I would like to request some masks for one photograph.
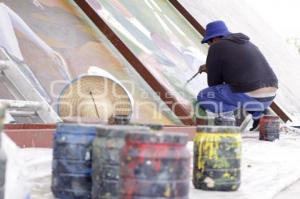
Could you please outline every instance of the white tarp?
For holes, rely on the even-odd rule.
[[[190,197],[192,199],[204,198],[217,199],[271,199],[280,191],[300,178],[300,135],[281,135],[280,141],[272,142],[258,141],[258,138],[252,134],[243,140],[242,171],[242,184],[239,190],[235,192],[214,192],[195,190],[191,184]],[[51,169],[52,149],[31,148],[27,149],[21,149],[17,147],[5,136],[3,138],[3,147],[8,155],[9,160],[7,167],[6,199],[22,199],[26,198],[37,199],[53,199],[50,189],[51,179]],[[192,152],[192,142],[188,145]],[[30,193],[30,197],[25,195]]]

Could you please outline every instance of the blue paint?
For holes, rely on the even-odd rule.
[[[96,133],[96,126],[90,125],[66,124],[62,123],[58,125],[54,137],[53,155],[52,172],[52,184],[51,188],[53,193],[57,198],[64,199],[91,199],[91,187],[92,186],[91,179],[91,145],[95,137]]]

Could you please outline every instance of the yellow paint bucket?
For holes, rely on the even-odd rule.
[[[241,132],[240,128],[236,127],[224,126],[202,126],[197,128],[197,133],[194,139],[194,152],[193,175],[193,183],[196,189],[210,190],[221,191],[234,191],[238,189],[240,185],[241,163]]]

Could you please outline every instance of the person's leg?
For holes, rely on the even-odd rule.
[[[262,115],[263,111],[269,107],[272,102],[272,99],[264,99],[260,100],[253,98],[249,96],[244,93],[233,93],[229,86],[225,84],[213,86],[200,91],[197,97],[198,105],[205,110],[215,113],[221,113],[233,111],[237,109],[237,108],[241,108],[249,112],[252,116],[255,122],[257,123]]]
[[[205,110],[215,113],[218,113],[231,112],[235,110],[247,100],[249,99],[245,98],[243,93],[233,93],[230,88],[227,84],[223,84],[221,85],[220,85],[209,87],[199,92],[198,96],[197,97],[198,105]]]
[[[258,129],[259,128],[260,118],[267,113],[267,109],[269,108],[275,97],[274,95],[273,97],[257,98],[253,98],[256,102],[260,103],[262,108],[260,109],[262,110],[258,111],[254,109],[254,111],[248,108],[249,109],[245,109],[252,115],[253,120],[253,124],[251,129],[250,130],[250,131],[254,131]]]

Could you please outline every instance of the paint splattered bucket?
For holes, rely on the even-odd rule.
[[[130,133],[137,132],[149,132],[149,128],[143,127],[119,126],[104,126],[100,128],[97,128],[97,134],[95,140],[93,141],[92,154],[92,180],[93,184],[92,189],[92,199],[110,199],[119,197],[120,185],[120,152],[125,142],[125,135]]]
[[[5,185],[6,171],[7,161],[7,157],[5,151],[2,149],[0,149],[0,199],[4,199],[5,193]]]
[[[238,189],[240,185],[241,161],[241,138],[240,129],[236,127],[216,126],[202,126],[197,128],[197,133],[194,140],[194,152],[193,175],[193,183],[196,189],[210,190],[219,191],[234,191]]]
[[[189,186],[189,179],[190,157],[189,151],[186,148],[186,144],[188,139],[186,135],[175,133],[159,132],[154,132],[150,133],[135,133],[126,135],[126,143],[121,152],[121,194],[120,198],[126,199],[141,198],[188,198]]]
[[[91,199],[91,194],[90,194],[92,185],[91,178],[91,145],[94,138],[96,134],[96,126],[91,125],[87,125],[69,124],[62,123],[58,125],[54,137],[53,157],[52,168],[52,183],[51,188],[53,193],[55,197],[65,199],[70,199],[68,198],[77,199]]]
[[[269,141],[273,141],[277,139],[279,139],[280,133],[280,120],[278,116],[269,115],[265,115],[260,119],[259,134],[259,139],[262,140]]]
[[[4,123],[5,115],[5,107],[4,105],[0,103],[0,199],[4,199],[5,185],[6,168],[7,162],[7,157],[4,151],[1,147],[2,141],[1,142],[2,136],[1,131],[2,133]]]

